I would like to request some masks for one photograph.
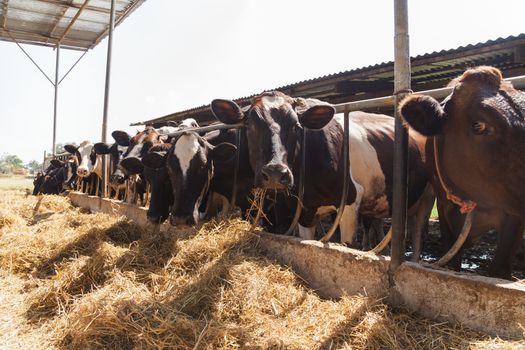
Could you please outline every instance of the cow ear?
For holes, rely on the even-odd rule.
[[[295,98],[293,104],[294,111],[297,113],[299,119],[299,123],[303,126],[309,129],[317,130],[321,129],[325,126],[332,120],[335,113],[335,108],[331,105],[325,102],[315,99],[310,98],[306,99],[302,98]]]
[[[237,147],[234,145],[230,143],[221,143],[213,147],[211,147],[211,158],[216,162],[220,162],[225,163],[231,161],[235,156],[237,151]]]
[[[440,103],[432,97],[423,95],[410,95],[400,102],[399,112],[402,117],[409,126],[416,131],[425,136],[432,136],[440,133],[446,120],[446,115]]]
[[[71,154],[76,154],[78,152],[78,148],[76,146],[68,144],[64,146],[65,151]]]
[[[114,131],[111,134],[113,138],[114,138],[118,145],[127,147],[130,143],[131,137],[129,134],[124,131],[118,130]]]
[[[303,112],[298,114],[300,124],[309,129],[317,130],[321,129],[329,123],[332,119],[335,113],[335,109],[333,106],[325,104],[321,104],[312,106]]]
[[[52,165],[54,166],[52,167],[59,168],[64,166],[64,162],[61,161],[57,159],[52,159],[50,162],[51,166]]]
[[[166,153],[164,152],[148,152],[142,159],[142,164],[146,167],[154,169],[157,169],[165,166],[166,162]]]
[[[211,109],[215,117],[220,121],[226,124],[235,124],[244,121],[246,118],[246,116],[242,109],[234,102],[229,100],[219,99],[214,99],[211,104]]]
[[[111,151],[111,145],[110,145],[106,143],[100,142],[94,144],[93,148],[96,154],[109,154]]]

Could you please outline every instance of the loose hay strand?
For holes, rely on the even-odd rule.
[[[89,214],[70,206],[67,198],[46,196],[37,214],[31,212],[36,202],[34,197],[24,198],[20,193],[11,192],[0,197],[0,223],[4,222],[0,238],[0,286],[8,301],[9,292],[19,303],[0,303],[2,315],[9,315],[9,323],[0,323],[0,334],[7,334],[7,344],[24,344],[28,349],[41,344],[41,348],[78,349],[378,349],[523,349],[525,344],[522,340],[512,342],[490,337],[455,325],[427,320],[404,311],[390,308],[381,301],[367,296],[345,296],[338,300],[322,299],[289,269],[264,257],[258,249],[258,235],[252,231],[250,223],[237,219],[210,222],[191,232],[178,232],[168,235],[162,232],[146,233],[126,218],[102,214]],[[14,280],[25,285],[10,288]]]

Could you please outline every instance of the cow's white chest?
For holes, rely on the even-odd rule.
[[[349,124],[349,128],[350,172],[352,181],[362,186],[363,190],[363,195],[361,201],[360,208],[368,213],[378,216],[384,216],[388,215],[389,209],[386,193],[386,189],[385,176],[381,168],[377,152],[367,138],[367,130],[361,125],[357,123],[350,117]],[[343,129],[343,116],[338,114],[335,118]],[[378,123],[377,128],[383,127]]]

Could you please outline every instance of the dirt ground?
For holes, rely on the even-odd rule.
[[[156,231],[144,231],[125,218],[104,214],[91,214],[71,206],[67,198],[45,195],[36,211],[37,198],[25,195],[25,191],[2,191],[0,195],[0,349],[400,349],[525,349],[525,340],[511,341],[492,337],[452,324],[432,321],[399,309],[392,309],[382,302],[363,295],[348,296],[338,300],[322,299],[288,268],[264,257],[257,248],[257,235],[250,230],[250,225],[238,219],[212,222],[199,229],[186,230],[169,237]]]

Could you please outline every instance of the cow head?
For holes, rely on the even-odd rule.
[[[122,158],[122,155],[126,152],[127,148],[126,146],[121,146],[116,142],[111,144],[100,142],[95,144],[93,148],[96,155],[104,155],[109,154],[111,159],[111,173],[109,178],[109,182],[110,186],[116,189],[122,188],[127,177],[119,167],[120,162]]]
[[[66,177],[66,173],[67,169],[65,163],[56,159],[52,159],[51,164],[52,168],[45,175],[40,188],[40,192],[44,194],[59,194],[63,189],[63,184]]]
[[[283,190],[291,188],[294,184],[294,179],[292,171],[293,163],[298,159],[299,143],[303,130],[303,126],[312,129],[321,129],[333,118],[335,111],[332,106],[317,100],[311,99],[293,98],[279,92],[265,92],[254,98],[249,109],[243,110],[234,102],[227,100],[214,100],[211,105],[212,111],[217,118],[224,123],[231,124],[242,122],[246,124],[250,163],[255,173],[255,186],[268,189]]]
[[[72,189],[76,186],[75,185],[77,178],[78,160],[76,156],[75,155],[71,155],[66,161],[64,165],[66,169],[66,177],[63,186],[64,191],[65,190]]]
[[[143,173],[143,166],[141,160],[145,154],[147,154],[150,148],[154,145],[162,142],[159,138],[160,134],[152,127],[146,127],[144,131],[139,132],[134,136],[132,137],[124,131],[114,131],[112,135],[117,143],[121,146],[125,146],[127,148],[123,155],[119,166],[127,176]]]
[[[89,141],[84,141],[78,147],[73,145],[65,145],[64,148],[66,151],[76,156],[78,163],[77,171],[77,175],[82,178],[88,177],[92,172],[98,172],[101,168],[100,164],[97,164],[97,157],[93,149],[93,144]]]
[[[444,181],[454,193],[465,199],[473,200],[485,207],[499,207],[511,214],[525,216],[525,143],[525,93],[514,89],[510,83],[503,81],[501,73],[497,68],[483,66],[467,70],[452,82],[453,91],[441,104],[431,97],[420,95],[412,95],[403,100],[399,109],[404,120],[414,129],[423,135],[436,137],[439,167]]]
[[[172,146],[171,144],[161,144],[157,145],[154,145],[146,155],[141,159],[144,167],[144,176],[146,180],[150,185],[151,193],[150,205],[147,212],[147,217],[150,222],[155,223],[161,223],[168,219],[170,208],[173,204],[173,192],[166,165],[167,154],[170,150]]]
[[[234,157],[236,150],[234,145],[227,143],[223,143],[213,146],[195,132],[185,132],[173,141],[173,146],[167,157],[167,166],[173,190],[174,197],[174,201],[171,212],[171,225],[190,225],[198,223],[199,217],[198,209],[209,187],[211,178],[213,177],[213,162],[226,162]]]

